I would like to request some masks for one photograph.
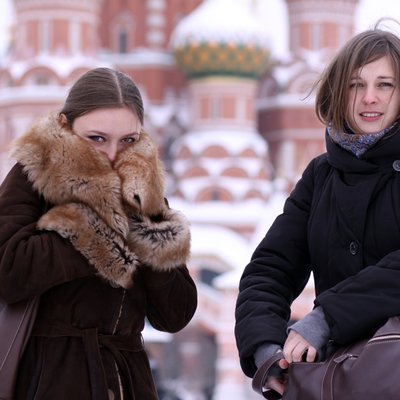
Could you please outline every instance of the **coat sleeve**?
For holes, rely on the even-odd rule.
[[[191,320],[196,310],[197,304],[197,290],[194,282],[190,275],[186,266],[180,266],[167,271],[155,271],[149,268],[145,267],[141,269],[146,287],[147,299],[148,300],[147,317],[152,326],[157,330],[173,333],[183,329]]]
[[[358,273],[342,281],[333,287],[325,291],[316,297],[315,304],[323,307],[327,321],[330,326],[332,339],[336,342],[344,345],[371,334],[390,317],[400,315],[400,249],[388,254],[375,264],[365,268]]]
[[[306,169],[301,178],[285,203],[283,213],[278,216],[253,254],[250,262],[246,267],[241,277],[235,315],[236,319],[235,334],[242,368],[245,374],[251,377],[255,372],[254,354],[257,348],[266,343],[273,343],[282,345],[286,339],[287,322],[290,318],[290,307],[292,302],[301,292],[305,286],[310,276],[310,264],[308,248],[307,229],[313,191],[313,176],[314,162],[312,161]]]
[[[0,296],[7,302],[12,303],[41,293],[54,286],[79,278],[95,274],[94,269],[88,263],[85,258],[78,253],[69,242],[54,232],[39,232],[36,228],[36,223],[45,210],[46,204],[44,200],[32,187],[22,169],[22,165],[16,164],[9,173],[0,187]]]

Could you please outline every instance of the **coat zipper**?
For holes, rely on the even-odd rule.
[[[123,304],[124,306],[124,301],[126,293],[126,291],[127,290],[123,289],[123,294],[121,300],[121,301],[117,318],[115,322],[114,327],[112,331],[112,335],[114,335],[116,331],[118,325],[122,314]]]
[[[114,336],[121,317],[125,298],[126,292],[125,288],[124,290],[123,288],[123,294],[122,296],[120,305],[117,318],[116,319],[113,330],[112,329],[112,333]],[[121,377],[119,371],[118,366],[114,360],[114,363],[116,371],[117,376],[120,399],[123,400],[124,398]]]

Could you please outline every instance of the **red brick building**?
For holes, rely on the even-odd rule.
[[[268,37],[259,14],[259,0],[13,0],[16,20],[10,51],[0,62],[0,181],[13,163],[7,157],[8,144],[26,129],[33,119],[60,107],[70,85],[81,73],[94,66],[113,66],[131,75],[141,89],[145,103],[145,127],[157,140],[168,171],[168,196],[172,205],[186,213],[192,223],[192,255],[189,267],[199,289],[199,308],[191,324],[177,335],[156,335],[150,328],[145,335],[146,342],[158,367],[158,382],[178,392],[184,400],[197,399],[235,400],[256,398],[240,369],[233,335],[234,309],[240,275],[257,243],[281,209],[284,198],[310,159],[325,150],[323,128],[314,115],[312,88],[334,50],[352,36],[357,0],[285,0],[289,23],[289,56],[279,60],[270,51]],[[312,290],[311,286],[293,308],[293,318],[301,317],[311,307]]]

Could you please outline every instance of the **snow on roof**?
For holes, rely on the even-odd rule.
[[[169,202],[172,208],[180,210],[184,213],[191,223],[191,228],[193,231],[192,243],[193,249],[196,253],[204,252],[208,254],[212,253],[223,254],[227,251],[226,259],[233,257],[231,262],[234,267],[242,268],[244,261],[248,262],[250,256],[255,247],[265,234],[274,220],[282,211],[284,202],[287,196],[286,194],[276,191],[267,202],[260,200],[254,200],[242,201],[236,204],[215,201],[202,203],[193,203],[177,198],[170,198]],[[239,227],[245,225],[251,225],[256,226],[256,231],[252,238],[249,240],[231,230],[224,227],[228,225]]]
[[[202,188],[214,185],[227,187],[238,198],[253,188],[261,191],[267,196],[271,190],[269,183],[264,179],[259,177],[260,172],[265,168],[268,162],[268,148],[267,143],[256,131],[233,129],[217,129],[202,131],[192,131],[175,141],[171,149],[171,153],[174,157],[173,168],[175,175],[181,176],[195,165],[204,169],[208,172],[208,176],[195,176],[179,181],[179,187],[187,199],[193,200]],[[219,146],[227,151],[228,156],[220,158],[208,157],[196,157],[212,146]],[[246,172],[246,177],[242,179],[221,176],[225,170],[232,167],[239,167]],[[179,151],[184,145],[188,148],[192,156],[180,159],[177,155]],[[250,149],[254,152],[254,156],[242,156],[242,151]],[[213,182],[213,178],[219,181]]]
[[[179,22],[173,33],[171,41],[173,48],[182,47],[189,42],[200,42],[247,43],[252,43],[261,47],[266,47],[268,43],[268,34],[258,18],[255,5],[249,0],[204,0],[193,12]]]
[[[232,194],[235,199],[239,199],[238,201],[243,204],[242,197],[251,190],[255,190],[261,193],[264,197],[268,197],[271,192],[272,183],[262,179],[240,178],[233,178],[216,176],[212,177],[195,177],[182,179],[179,183],[179,189],[184,195],[184,197],[190,201],[196,201],[196,198],[200,192],[206,188],[214,186],[221,188],[224,188]],[[229,212],[230,207],[228,204],[221,207],[220,213],[217,214],[218,217],[223,216]],[[246,225],[250,222],[245,219],[240,225]],[[260,200],[253,200],[256,202]],[[234,204],[233,207],[238,206]]]
[[[268,202],[253,200],[235,205],[220,202],[196,203],[190,203],[177,198],[170,198],[169,202],[172,208],[182,211],[187,217],[191,223],[192,241],[192,255],[197,256],[215,254],[224,262],[233,268],[229,271],[214,279],[213,284],[219,288],[237,288],[243,270],[250,260],[252,254],[258,244],[263,238],[275,219],[283,211],[283,205],[287,195],[277,187],[275,192]],[[249,240],[222,225],[230,223],[239,226],[245,223],[250,223],[256,226],[255,234]]]
[[[239,227],[249,225],[257,225],[264,215],[270,213],[270,204],[273,204],[270,199],[268,202],[262,200],[254,199],[245,201],[241,201],[237,203],[230,203],[219,201],[213,201],[200,203],[196,203],[176,198],[171,199],[174,203],[171,207],[181,210],[193,224],[211,225],[218,227],[229,225]],[[171,204],[170,197],[168,202]],[[273,211],[275,214],[275,206]]]
[[[60,77],[68,77],[72,71],[78,68],[86,68],[88,69],[100,66],[111,66],[107,64],[100,63],[98,59],[87,57],[80,55],[66,57],[66,56],[59,57],[44,53],[36,57],[27,59],[26,61],[17,61],[9,59],[5,60],[3,67],[8,68],[11,74],[14,79],[19,79],[27,72],[35,68],[42,67],[48,68],[56,72]]]
[[[103,52],[100,56],[101,60],[106,61],[114,65],[126,66],[130,67],[134,66],[138,66],[143,67],[147,65],[152,67],[157,66],[165,67],[166,66],[170,66],[174,64],[174,60],[173,56],[169,52],[162,49],[155,49],[143,47],[137,47],[128,53],[120,54],[119,53]]]
[[[155,127],[161,128],[166,126],[170,121],[175,112],[175,105],[171,102],[159,105],[151,104],[146,105],[146,114],[148,115],[151,122]]]
[[[233,126],[230,128],[192,131],[188,132],[174,143],[172,151],[177,151],[183,144],[187,146],[193,154],[198,154],[212,145],[221,145],[232,155],[238,154],[245,149],[250,148],[257,154],[263,158],[267,152],[267,142],[263,139],[259,133],[254,130],[243,129]]]
[[[201,255],[207,255],[214,254],[225,263],[235,269],[242,269],[249,261],[251,254],[251,250],[247,241],[242,236],[227,228],[216,225],[204,225],[195,223],[191,225],[192,243],[192,248],[191,250],[192,256]]]
[[[65,99],[67,92],[67,88],[63,86],[51,85],[41,86],[35,85],[30,86],[15,87],[10,87],[2,88],[0,92],[0,108],[2,104],[19,103],[25,104],[31,102],[39,103],[43,101],[47,103],[49,102],[53,102],[61,104]]]

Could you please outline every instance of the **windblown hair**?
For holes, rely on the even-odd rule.
[[[67,120],[67,126],[71,129],[75,119],[94,110],[102,108],[123,107],[129,108],[137,117],[143,126],[144,114],[143,101],[139,90],[134,81],[127,75],[117,70],[106,68],[95,68],[83,74],[75,83],[70,90],[64,105],[60,113],[65,115]]]
[[[388,56],[392,62],[395,73],[396,83],[399,86],[400,66],[400,38],[393,33],[378,28],[380,20],[374,28],[358,34],[348,41],[347,43],[332,60],[323,74],[318,84],[315,107],[316,113],[320,121],[326,125],[329,124],[337,131],[344,131],[346,123],[346,114],[348,106],[348,94],[350,82],[355,71],[366,65],[379,59],[384,56]]]

